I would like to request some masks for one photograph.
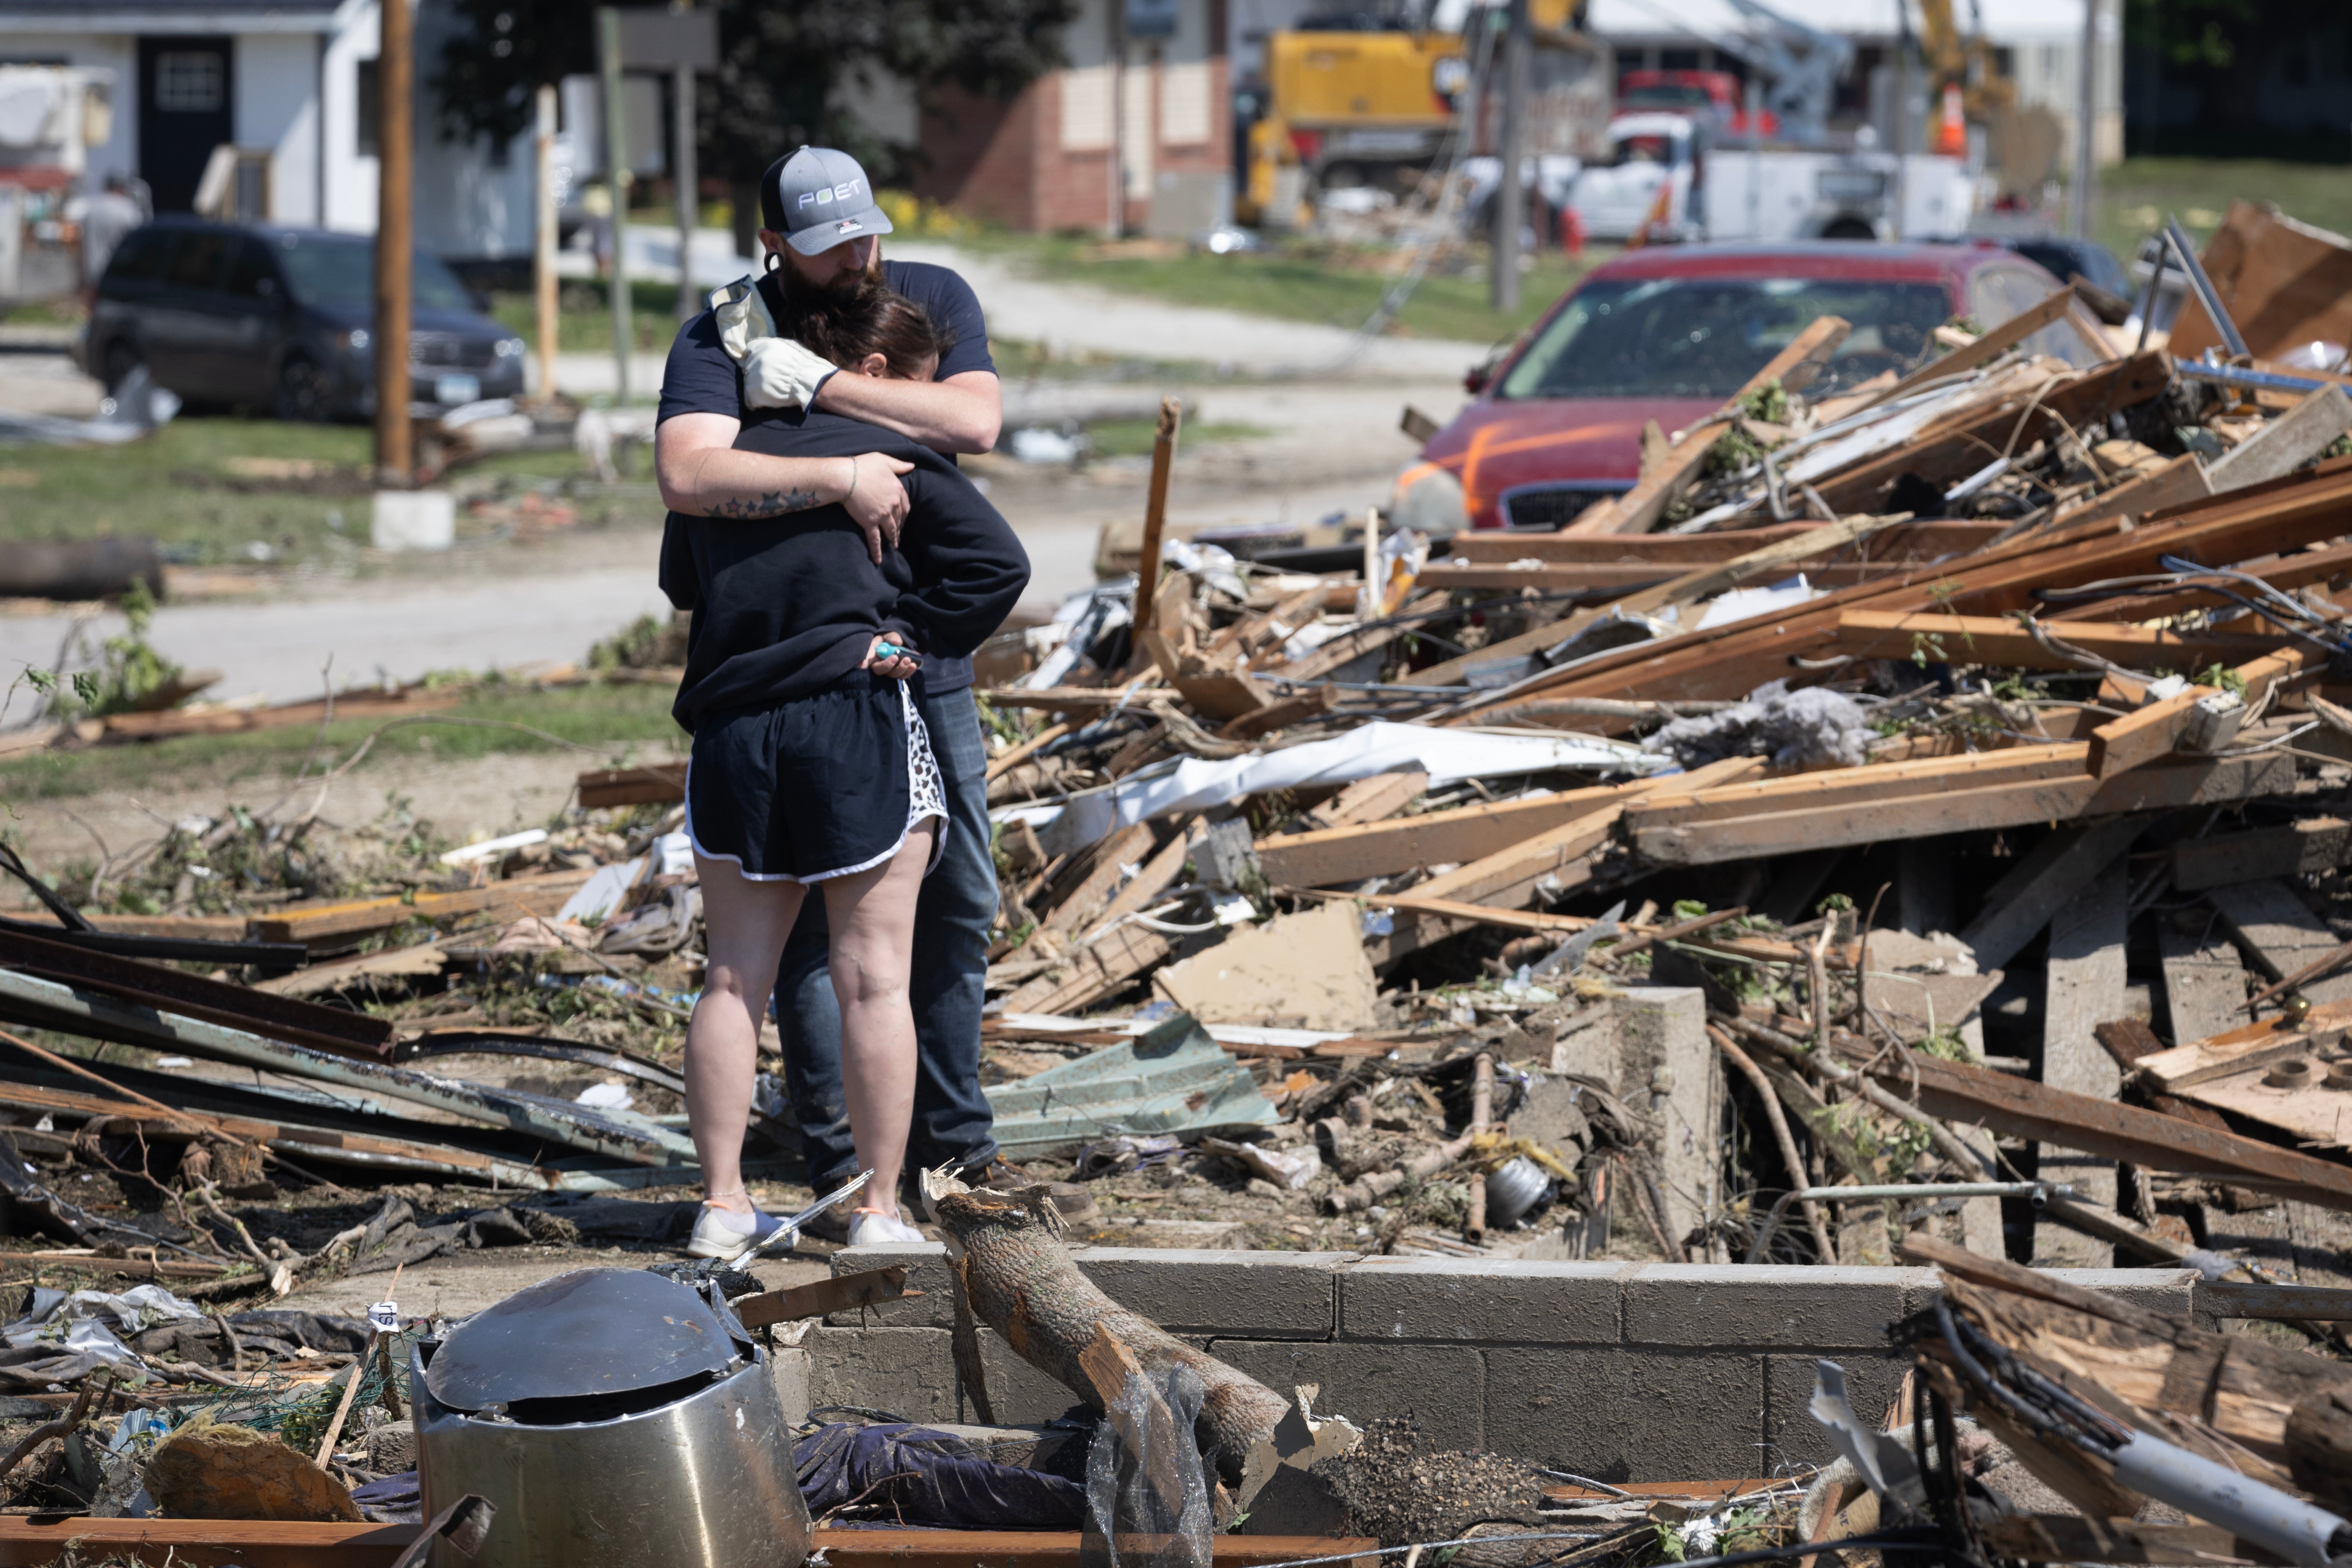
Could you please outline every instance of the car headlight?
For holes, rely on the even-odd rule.
[[[526,352],[526,344],[519,338],[509,338],[499,341],[495,346],[495,353],[501,358],[519,357]]]
[[[365,328],[351,329],[341,336],[344,347],[355,352],[367,350],[372,341],[371,334]]]

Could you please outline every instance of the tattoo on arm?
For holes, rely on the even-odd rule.
[[[811,509],[820,504],[819,497],[812,489],[769,490],[756,499],[737,498],[713,502],[709,509],[709,515],[717,518],[741,519],[765,519]]]

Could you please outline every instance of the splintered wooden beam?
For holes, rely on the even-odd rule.
[[[739,1298],[731,1304],[744,1327],[750,1329],[851,1311],[898,1300],[924,1295],[922,1291],[906,1289],[907,1266],[896,1265],[826,1279],[793,1288]]]
[[[1530,800],[1471,805],[1408,817],[1278,836],[1258,841],[1255,851],[1270,882],[1304,888],[1335,886],[1429,866],[1466,863],[1518,845],[1539,834],[1601,810],[1627,797],[1623,786],[1602,786],[1549,795]]]
[[[1973,342],[1907,374],[1872,399],[1866,406],[1874,406],[1905,395],[1929,383],[1964,374],[1988,363],[2067,313],[2079,297],[2070,284],[2032,306],[1986,331]]]
[[[2173,885],[2176,891],[2193,892],[2244,882],[2311,875],[2352,862],[2352,822],[2330,816],[2312,816],[2281,827],[2256,829],[2180,842],[2173,847]]]
[[[2289,791],[2294,778],[2293,759],[2276,752],[2222,760],[2173,757],[2103,781],[2080,772],[2065,777],[2003,784],[1884,800],[1852,799],[1827,805],[1661,826],[1629,820],[1628,837],[1643,858],[1660,864],[1701,864],[1900,839],[2231,801]]]
[[[2118,1101],[2074,1093],[1984,1068],[1945,1061],[1914,1050],[1875,1070],[1891,1090],[1912,1099],[1932,1117],[1965,1123],[1981,1123],[1996,1132],[2067,1147],[2097,1156],[2126,1161],[2158,1171],[2215,1175],[2277,1184],[2291,1197],[2337,1210],[2352,1210],[2352,1168]]]
[[[1924,663],[1966,664],[2070,671],[2085,667],[2036,638],[2021,623],[2008,617],[1950,615],[1932,610],[1891,612],[1855,610],[1839,616],[1834,649],[1849,657]],[[2217,663],[2237,665],[2263,657],[2288,640],[2285,636],[2188,635],[2135,626],[2101,623],[2069,623],[2045,626],[2053,640],[2135,669],[2188,672]]]
[[[506,879],[479,888],[443,893],[419,892],[410,896],[282,906],[271,914],[253,918],[250,926],[256,940],[270,942],[314,942],[392,928],[408,921],[487,912],[506,920],[528,914],[552,916],[589,878],[590,872],[568,870]]]
[[[1570,535],[1639,534],[1654,531],[1668,503],[1689,484],[1704,459],[1727,428],[1719,415],[1690,429],[1627,494],[1590,507],[1561,531]],[[1823,364],[1851,331],[1851,323],[1832,315],[1817,318],[1755,374],[1723,406],[1729,411],[1748,395],[1779,382],[1799,391],[1813,378],[1798,376],[1801,366]]]
[[[626,768],[589,770],[576,775],[579,805],[585,810],[639,805],[668,805],[683,801],[687,763],[681,763]]]
[[[2090,769],[2097,777],[2107,778],[2171,754],[2179,747],[2200,701],[2221,694],[2217,688],[2192,685],[2175,696],[2154,702],[2092,731]],[[2304,647],[2284,648],[2238,667],[2235,673],[2243,686],[2242,700],[2248,709],[2260,707],[2274,683],[2294,678],[2319,658],[2315,652]]]

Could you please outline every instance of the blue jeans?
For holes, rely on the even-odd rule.
[[[940,861],[921,884],[915,927],[909,997],[918,1042],[918,1065],[908,1158],[910,1172],[953,1162],[961,1167],[982,1163],[996,1153],[992,1110],[978,1081],[988,934],[999,906],[986,797],[987,753],[970,689],[921,700],[923,716],[941,776],[948,810]],[[809,897],[782,957],[772,1002],[781,1035],[786,1090],[803,1137],[811,1182],[821,1191],[856,1173],[857,1167],[842,1079],[840,1016],[829,976],[827,928],[822,898]]]

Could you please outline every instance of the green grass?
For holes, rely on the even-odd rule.
[[[1016,257],[1037,274],[1180,303],[1354,329],[1378,307],[1391,281],[1385,270],[1396,253],[1345,248],[1310,241],[1292,242],[1257,253],[1218,256],[1199,250],[1167,256],[1105,254],[1097,240],[1073,236],[1022,236],[960,229],[954,243]],[[1493,342],[1507,338],[1530,323],[1613,249],[1593,249],[1573,263],[1549,250],[1522,279],[1519,308],[1507,313],[1491,309],[1483,248],[1473,247],[1452,271],[1435,268],[1417,285],[1391,331],[1401,335]]]
[[[2233,198],[2273,204],[2289,216],[2338,234],[2352,234],[2352,167],[2278,161],[2134,158],[2100,173],[2095,219],[2096,237],[2127,262],[2141,239],[2159,228],[2168,211],[2178,216],[2193,238],[2200,243],[2220,222]]]
[[[460,761],[497,753],[549,752],[586,746],[576,753],[583,769],[666,755],[684,736],[668,712],[675,690],[667,684],[583,687],[544,689],[492,683],[478,689],[432,721],[410,721],[387,730],[383,719],[335,721],[312,770],[342,763],[373,731],[384,731],[352,776],[409,760]],[[319,739],[315,724],[241,734],[186,737],[151,743],[102,746],[77,752],[45,752],[0,762],[0,809],[11,812],[37,802],[117,790],[154,790],[167,777],[175,788],[213,788],[290,776]]]
[[[1154,450],[1158,422],[1149,419],[1125,419],[1094,423],[1087,427],[1087,435],[1097,457],[1142,456]],[[1262,438],[1275,433],[1266,427],[1241,422],[1208,422],[1182,426],[1179,438],[1181,446],[1200,446]]]
[[[13,447],[0,452],[0,541],[83,539],[115,534],[152,534],[183,564],[355,561],[370,530],[372,432],[358,425],[309,425],[227,417],[183,417],[140,441],[116,447]],[[463,490],[502,478],[516,484],[586,479],[578,458],[569,451],[509,454],[457,469],[450,479]],[[324,473],[300,479],[266,479],[237,474],[229,463],[235,458],[304,460],[331,467]],[[600,506],[592,480],[573,493],[584,522],[647,513],[642,505],[619,509],[616,493]]]

